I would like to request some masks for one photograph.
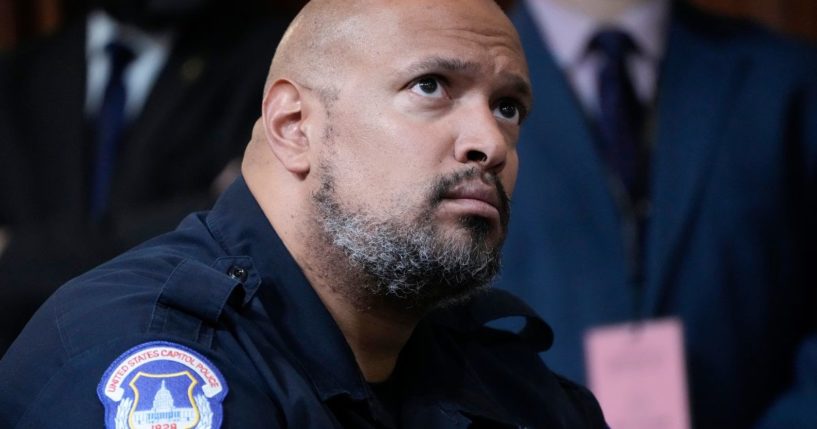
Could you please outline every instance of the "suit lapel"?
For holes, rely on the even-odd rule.
[[[202,106],[191,106],[189,100],[197,99],[190,94],[197,89],[206,67],[204,56],[194,49],[189,49],[181,39],[159,73],[140,114],[130,126],[122,145],[121,159],[129,161],[120,163],[114,186],[111,203],[113,210],[126,209],[127,205],[144,198],[151,198],[155,200],[156,196],[151,196],[157,175],[164,178],[172,176],[170,172],[145,171],[146,166],[155,167],[163,164],[152,158],[172,151],[174,146],[186,144],[193,138],[192,130],[181,133],[179,129],[186,129],[191,126],[187,121],[191,118],[190,111],[196,111]],[[208,123],[197,126],[206,127]]]
[[[651,164],[653,209],[648,231],[646,259],[646,271],[647,284],[645,308],[647,317],[665,311],[661,304],[681,259],[686,232],[694,222],[708,172],[712,167],[731,104],[744,77],[748,64],[732,51],[719,45],[716,34],[695,28],[701,19],[695,12],[679,5],[671,24],[666,57],[661,69],[658,96],[656,140]]]
[[[164,121],[175,121],[174,112],[185,108],[182,104],[187,94],[201,75],[204,67],[204,57],[195,53],[188,53],[181,55],[172,54],[168,56],[168,62],[161,70],[147,100],[143,110],[131,128],[127,138],[127,151],[133,154],[145,154],[145,147],[151,145],[163,145],[162,136],[157,134],[159,130],[168,128],[163,126]]]
[[[86,84],[85,21],[81,20],[66,28],[65,33],[49,41],[42,51],[36,51],[30,61],[29,75],[21,77],[29,87],[23,88],[22,93],[31,95],[29,100],[19,100],[26,117],[25,126],[31,134],[25,137],[30,139],[25,145],[32,151],[30,160],[40,173],[34,179],[37,184],[37,193],[44,197],[41,209],[50,216],[66,216],[74,220],[83,219],[87,203],[85,173],[87,166],[85,159],[90,147],[87,143],[87,122],[84,105]]]

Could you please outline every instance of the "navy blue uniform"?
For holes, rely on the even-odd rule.
[[[364,380],[343,335],[268,222],[242,179],[224,194],[212,211],[189,216],[175,231],[151,241],[66,284],[44,304],[0,363],[0,427],[48,428],[131,427],[150,421],[198,421],[198,427],[257,428],[454,428],[477,427],[604,428],[600,410],[590,392],[548,371],[536,354],[551,344],[551,329],[519,301],[501,290],[486,293],[464,305],[437,310],[420,323],[400,355],[394,374],[386,384],[370,385]],[[516,335],[487,327],[488,321],[509,316],[524,316],[529,323]],[[183,427],[158,424],[144,427]]]

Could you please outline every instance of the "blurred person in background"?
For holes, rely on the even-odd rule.
[[[683,349],[681,359],[669,366],[687,374],[692,426],[699,429],[764,427],[773,428],[817,427],[817,386],[813,332],[817,315],[817,234],[817,56],[812,46],[777,35],[756,25],[703,13],[685,2],[665,0],[528,0],[519,2],[511,13],[528,56],[537,103],[520,137],[519,151],[522,162],[499,285],[520,295],[551,323],[560,336],[547,356],[547,364],[575,379],[586,380],[585,362],[596,361],[585,349],[604,352],[611,347],[593,348],[596,330],[632,321],[646,333],[668,321],[673,333],[657,335],[658,343],[680,334],[678,344],[658,347],[662,352],[677,345]],[[600,391],[624,386],[597,386],[589,379],[612,427],[618,427]],[[629,348],[615,333],[603,344]],[[644,398],[666,398],[667,391],[638,393]],[[638,427],[671,427],[653,424]]]
[[[238,161],[255,117],[255,102],[261,92],[272,51],[291,15],[274,11],[273,3],[251,0],[232,1],[210,0],[91,0],[86,15],[68,24],[58,34],[23,45],[0,60],[0,221],[0,355],[41,302],[61,283],[123,250],[172,227],[189,211],[207,208],[225,185],[237,174]]]

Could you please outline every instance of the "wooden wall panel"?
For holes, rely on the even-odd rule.
[[[55,31],[62,21],[61,7],[64,0],[0,0],[0,49],[9,49],[16,45],[19,41],[35,37]]]
[[[782,28],[790,28],[792,32],[809,38],[814,41],[817,41],[817,1],[813,0],[793,2],[792,1],[786,2],[783,11],[784,18]]]
[[[725,14],[752,18],[779,30],[817,41],[817,0],[689,0],[701,7]],[[0,49],[7,49],[25,39],[53,31],[63,20],[63,13],[77,8],[85,1],[79,0],[0,0]],[[304,0],[268,0],[271,4],[275,4],[279,7],[284,6],[290,9],[297,9]],[[506,3],[513,0],[500,0]]]
[[[61,0],[36,0],[31,2],[36,4],[33,16],[35,32],[38,34],[49,33],[55,31],[58,27],[61,21]]]
[[[0,0],[0,50],[5,50],[10,48],[15,44],[17,32],[15,5],[12,0]]]
[[[817,41],[817,1],[813,0],[691,0],[703,8],[712,10],[723,14],[747,17],[758,21],[784,32]]]

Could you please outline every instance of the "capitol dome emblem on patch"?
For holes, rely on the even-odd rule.
[[[109,429],[216,429],[220,427],[223,419],[221,403],[229,390],[219,370],[202,355],[181,345],[163,341],[154,341],[141,344],[125,352],[110,365],[98,385],[97,393],[105,408],[105,427]]]

